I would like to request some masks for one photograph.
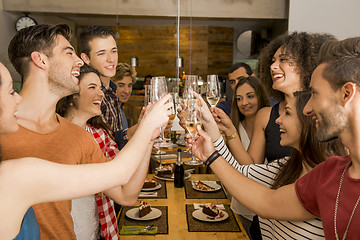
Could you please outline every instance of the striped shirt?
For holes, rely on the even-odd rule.
[[[309,239],[314,240],[321,239],[325,239],[322,223],[320,217],[309,221],[280,221],[272,219],[263,219],[259,217],[260,227],[263,239]],[[267,164],[240,165],[231,154],[222,137],[214,142],[215,149],[225,158],[225,160],[237,170],[247,177],[256,181],[269,188],[271,187],[274,179],[280,169],[280,163],[284,163],[288,158],[279,159]]]

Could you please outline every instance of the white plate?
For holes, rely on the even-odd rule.
[[[154,174],[153,176],[158,179],[168,181],[174,181],[174,173],[171,178],[161,177]],[[187,172],[185,172],[184,175],[184,180],[189,179],[191,177],[191,173]]]
[[[221,186],[219,184],[215,183],[208,183],[205,181],[200,181],[207,185],[215,189],[211,190],[205,190],[196,188],[194,184],[193,183],[193,182],[197,182],[198,181],[193,181],[192,184],[193,189],[198,191],[205,192],[213,192],[217,191],[221,189]]]
[[[160,189],[162,186],[159,182],[158,185],[154,186],[156,187],[150,188],[142,188],[141,192],[142,191],[152,191]]]
[[[220,210],[218,211],[223,212],[224,216],[220,218],[211,219],[207,217],[209,216],[205,214],[202,211],[202,209],[197,209],[199,210],[195,210],[192,214],[193,217],[199,220],[209,222],[219,222],[224,220],[228,218],[228,216],[227,212],[223,211],[224,210]]]
[[[137,207],[138,208],[133,208],[129,210],[126,212],[126,216],[134,220],[152,220],[158,218],[162,215],[162,213],[159,209],[151,207],[152,211],[148,214],[141,218],[139,216],[139,208]]]

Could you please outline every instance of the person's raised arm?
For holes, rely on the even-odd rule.
[[[209,109],[206,103],[199,94],[196,95],[200,102],[202,116],[202,120],[205,131],[209,134],[214,142],[218,140],[221,136],[220,130],[224,132],[226,136],[236,133],[237,133],[237,130],[232,123],[231,119],[220,109],[216,108]],[[239,164],[244,165],[252,164],[253,162],[251,157],[244,148],[241,142],[238,134],[235,134],[235,137],[228,141],[232,148],[230,148],[231,153],[236,160]]]
[[[131,206],[135,204],[138,198],[140,192],[144,183],[148,171],[149,165],[149,161],[153,144],[153,140],[148,144],[148,148],[144,156],[143,160],[138,167],[136,171],[132,176],[128,183],[121,186],[119,186],[106,190],[105,193],[107,196],[114,200],[119,204],[126,206]]]
[[[145,153],[149,152],[149,144],[152,140],[154,135],[159,133],[159,127],[168,121],[169,109],[172,103],[166,103],[170,96],[165,96],[156,103],[149,106],[138,128],[133,137],[123,149],[117,155],[112,161],[105,163],[98,164],[68,165],[58,164],[31,158],[26,160],[18,160],[24,165],[18,164],[19,168],[16,170],[23,172],[17,174],[14,183],[18,182],[23,184],[17,184],[24,190],[19,193],[30,205],[42,202],[49,202],[75,198],[84,196],[99,192],[116,186],[129,184],[128,183],[144,159]]]
[[[315,217],[304,209],[298,199],[295,190],[294,184],[288,185],[275,190],[270,189],[246,177],[236,170],[226,162],[226,160],[220,156],[210,165],[211,168],[231,194],[234,197],[243,205],[263,218],[270,218],[279,220],[298,221],[311,219]],[[213,146],[211,137],[198,126],[199,137],[194,141],[189,135],[187,145],[195,155],[196,157],[205,162],[215,150]]]

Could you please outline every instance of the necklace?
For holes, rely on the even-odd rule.
[[[350,162],[346,165],[341,177],[338,191],[335,206],[334,224],[334,227],[336,240],[339,240],[339,237],[337,231],[337,224],[336,226],[337,218],[337,214],[338,204],[339,200],[340,192],[345,174],[346,170],[350,163]],[[346,237],[348,232],[349,228],[351,222],[356,209],[358,205],[360,200],[360,196],[359,196],[357,201],[353,209],[352,213],[348,222],[348,224],[344,234],[342,240],[345,240]]]

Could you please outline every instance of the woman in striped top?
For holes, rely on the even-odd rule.
[[[321,143],[315,139],[315,127],[310,118],[302,114],[302,110],[306,103],[310,97],[310,92],[297,92],[294,99],[287,103],[284,113],[275,121],[280,125],[281,135],[280,145],[292,146],[294,149],[290,157],[276,160],[267,164],[240,165],[233,157],[227,147],[218,130],[214,130],[215,121],[210,116],[210,111],[203,107],[203,123],[205,128],[213,139],[217,139],[214,143],[215,148],[225,159],[230,164],[236,169],[247,177],[256,181],[270,188],[276,189],[280,187],[294,182],[318,164],[325,160],[327,156],[336,155],[346,155],[345,151],[339,140],[335,140],[329,143]],[[265,219],[259,218],[261,231],[263,239],[324,239],[324,236],[321,219],[317,218],[307,221],[281,221],[270,219]],[[201,159],[199,150],[194,152]]]

